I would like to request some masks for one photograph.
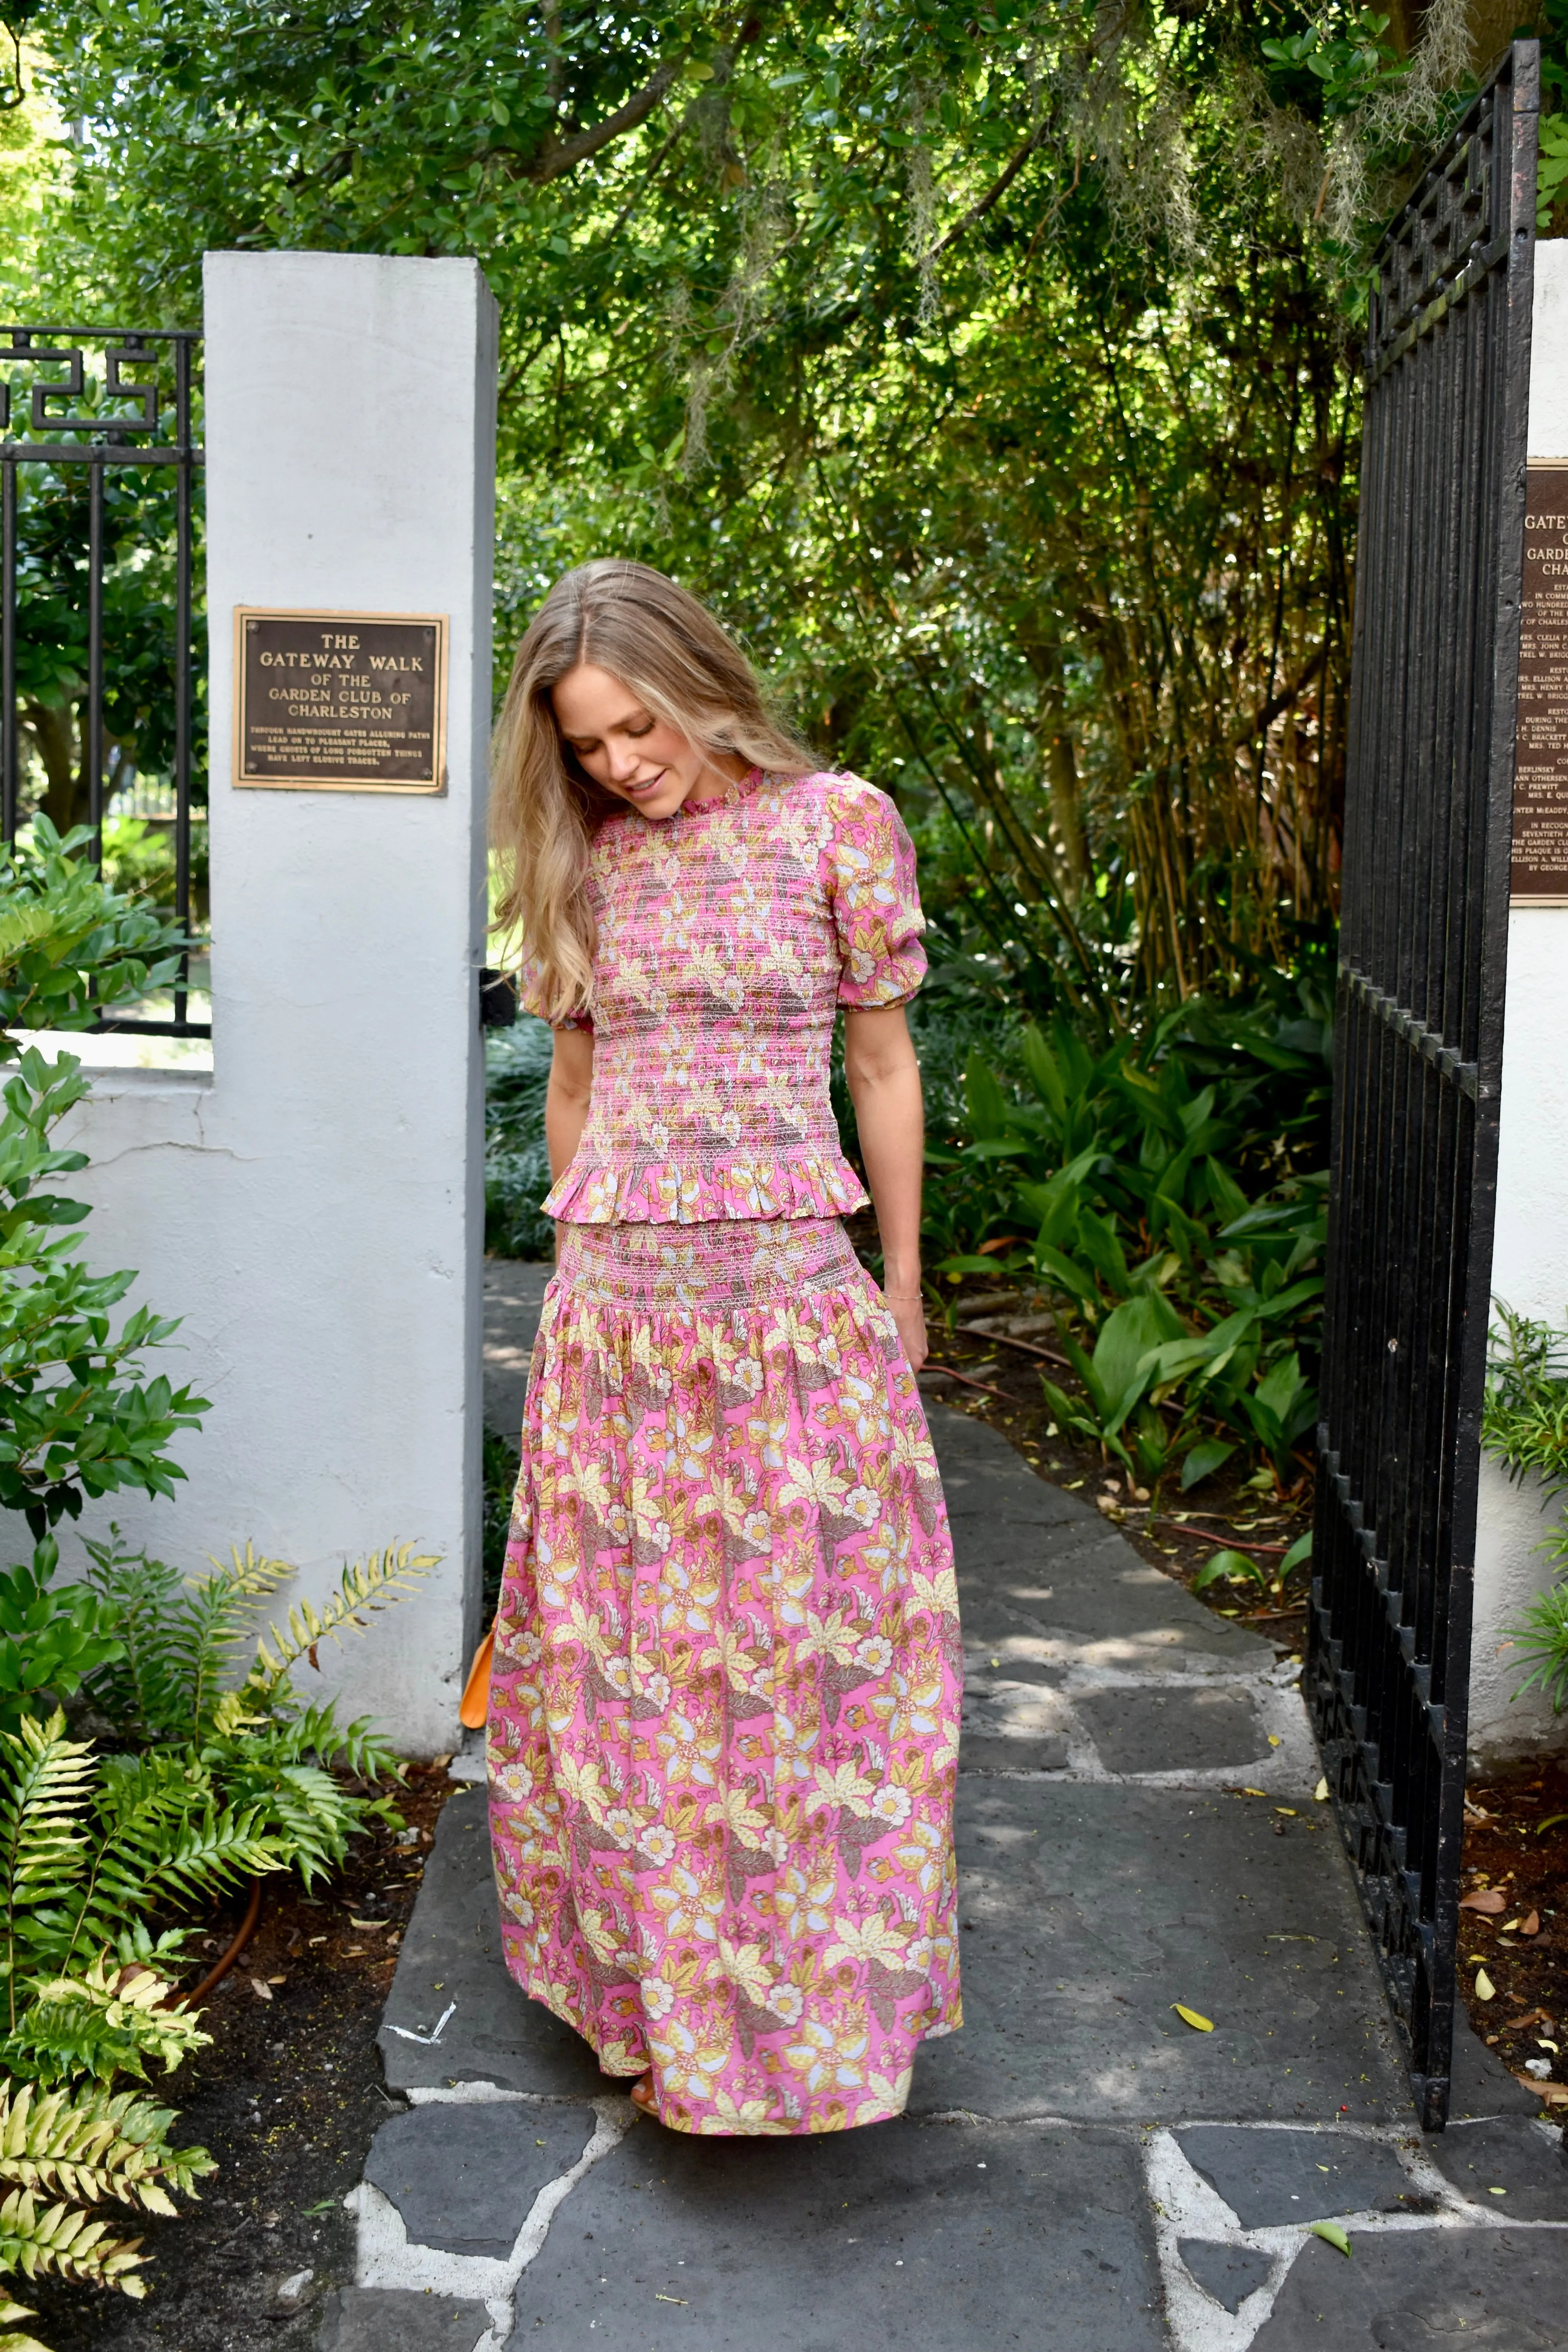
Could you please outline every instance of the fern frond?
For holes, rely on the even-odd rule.
[[[0,1737],[0,1888],[8,1901],[25,1899],[42,1881],[58,1889],[58,1879],[76,1871],[86,1839],[81,1822],[97,1768],[91,1745],[66,1738],[64,1710],[57,1710],[45,1723],[25,1717],[17,1730]]]
[[[55,1900],[81,1879],[89,1840],[84,1822],[97,1766],[89,1745],[66,1739],[64,1711],[57,1710],[45,1724],[25,1717],[18,1729],[0,1738],[0,1970],[7,1979],[7,2021],[16,2025],[16,1978],[23,1954],[39,1942],[39,1905]]]
[[[49,2348],[29,2334],[11,2328],[6,2323],[35,2315],[31,2308],[16,2304],[0,2291],[0,2326],[5,2332],[0,2332],[0,2352],[49,2352]]]
[[[203,2148],[172,2149],[167,2136],[175,2114],[130,2093],[111,2095],[105,2089],[56,2090],[40,2096],[29,2084],[17,2092],[0,2088],[0,2181],[16,2187],[55,2193],[79,2204],[112,2200],[167,2216],[177,2214],[170,2189],[195,2195],[195,2181],[216,2169],[214,2159]]]
[[[183,2009],[163,2006],[174,1990],[169,1979],[135,1961],[124,1966],[101,1954],[83,1975],[60,1977],[37,1984],[14,2032],[0,2045],[0,2065],[38,2081],[58,2081],[86,2071],[106,2084],[121,2072],[143,2076],[146,2058],[159,2060],[170,2073],[193,2051],[209,2045],[212,2038],[199,2028],[196,2016]]]
[[[255,1696],[268,1696],[294,1664],[325,1640],[338,1640],[350,1626],[365,1631],[360,1612],[369,1615],[412,1595],[425,1577],[440,1563],[440,1555],[416,1555],[410,1543],[369,1554],[363,1562],[345,1564],[338,1588],[321,1614],[308,1600],[300,1602],[288,1611],[286,1637],[274,1622],[268,1626],[272,1648],[264,1638],[258,1643],[256,1663],[245,1687]]]
[[[138,2251],[141,2240],[115,2240],[109,2235],[108,2224],[59,2202],[39,2211],[30,2189],[17,2189],[0,2202],[0,2270],[21,2271],[27,2278],[51,2273],[72,2282],[116,2289],[138,2300],[146,2294],[145,2283],[132,2274],[147,2259]]]

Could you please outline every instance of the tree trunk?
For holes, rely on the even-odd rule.
[[[88,796],[85,777],[79,772],[75,758],[75,731],[71,709],[30,702],[24,707],[22,717],[35,741],[48,784],[41,808],[62,835],[85,820]]]

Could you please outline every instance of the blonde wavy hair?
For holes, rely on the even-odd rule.
[[[651,714],[710,752],[737,754],[752,765],[779,774],[806,775],[816,765],[807,751],[767,709],[760,682],[743,654],[700,602],[663,574],[635,561],[598,560],[567,572],[552,585],[521,641],[493,741],[490,828],[503,882],[494,926],[520,949],[529,966],[531,1003],[553,1021],[591,1006],[595,929],[587,890],[589,847],[599,824],[626,803],[588,778],[561,737],[552,700],[552,690],[571,669],[588,662],[608,672],[637,696]]]

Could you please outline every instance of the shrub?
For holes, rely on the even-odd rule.
[[[552,1034],[545,1023],[521,1014],[511,1029],[489,1034],[486,1043],[486,1249],[500,1256],[544,1259],[553,1253],[553,1228],[538,1211],[551,1182],[544,1133],[544,1102],[552,1048]]]
[[[1517,1480],[1531,1473],[1542,1480],[1547,1502],[1556,1501],[1568,1487],[1568,1332],[1519,1315],[1501,1302],[1494,1302],[1495,1320],[1489,1350],[1489,1370],[1482,1418],[1482,1444]],[[1530,1602],[1520,1623],[1505,1629],[1507,1638],[1524,1654],[1529,1669],[1513,1697],[1537,1687],[1551,1698],[1554,1713],[1568,1709],[1568,1519],[1561,1517],[1539,1547],[1552,1564],[1553,1581]]]
[[[966,1076],[968,1139],[930,1154],[952,1181],[943,1186],[933,1216],[951,1226],[968,1218],[970,1247],[948,1251],[939,1273],[1004,1272],[1032,1278],[1056,1297],[1063,1349],[1080,1386],[1077,1395],[1047,1380],[1046,1398],[1058,1423],[1100,1444],[1139,1475],[1157,1482],[1180,1466],[1184,1486],[1211,1474],[1242,1447],[1263,1459],[1282,1490],[1302,1475],[1297,1450],[1316,1418],[1315,1364],[1326,1234],[1326,1176],[1295,1171],[1295,1158],[1316,1142],[1325,1089],[1322,1021],[1264,1021],[1254,1009],[1226,1021],[1208,1008],[1186,1006],[1139,1043],[1124,1035],[1096,1055],[1066,1024],[1022,1026],[1017,1042],[1023,1083],[1005,1089],[983,1056],[972,1054]],[[1294,1113],[1276,1113],[1277,1079],[1288,1075],[1296,1087]]]

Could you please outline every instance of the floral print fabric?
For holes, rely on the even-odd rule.
[[[865,1205],[867,1196],[842,1152],[828,1093],[828,1053],[836,1008],[894,1005],[915,994],[926,969],[912,845],[890,800],[854,775],[782,777],[753,772],[745,783],[655,823],[630,807],[607,818],[594,839],[589,885],[595,924],[593,1092],[576,1157],[542,1205],[549,1217],[575,1223],[673,1223],[828,1216]]]
[[[506,1961],[521,1986],[585,2035],[610,2074],[650,2076],[661,2120],[696,2133],[789,2134],[837,2129],[896,2116],[906,2103],[914,2046],[960,2024],[952,1817],[962,1673],[955,1583],[942,1496],[921,1402],[890,1317],[836,1219],[563,1226],[535,1349],[492,1670],[489,1758],[492,1827]],[[861,984],[878,985],[889,964],[874,955]]]

